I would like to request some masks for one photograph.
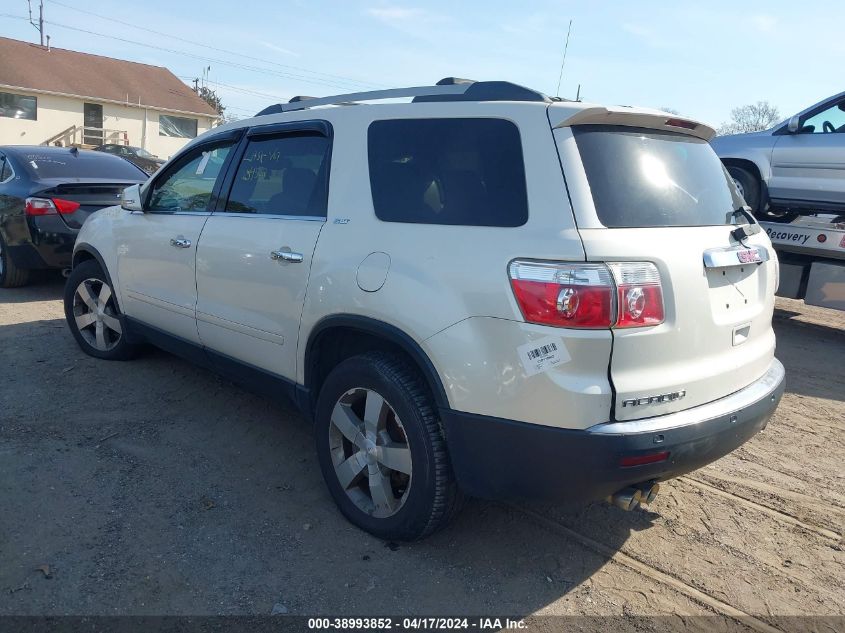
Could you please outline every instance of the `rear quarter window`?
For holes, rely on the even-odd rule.
[[[732,212],[745,204],[732,187],[730,178],[718,157],[706,141],[686,134],[622,126],[582,125],[572,129],[590,187],[598,218],[603,225],[612,228],[723,225],[733,223]]]
[[[371,188],[376,216],[382,221],[429,224],[507,227],[519,226],[527,222],[528,212],[524,162],[519,129],[511,122],[499,119],[454,118],[450,119],[406,119],[375,121],[370,125],[368,133],[368,152]]]

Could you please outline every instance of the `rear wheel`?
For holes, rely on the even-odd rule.
[[[343,362],[332,371],[321,388],[316,409],[316,441],[319,463],[329,491],[343,514],[355,525],[383,539],[414,540],[427,536],[448,523],[459,507],[461,497],[453,478],[440,425],[424,383],[414,368],[398,356],[379,352],[354,357]]]
[[[740,167],[731,166],[727,168],[739,192],[743,197],[757,219],[762,221],[781,222],[791,222],[799,215],[794,211],[774,209],[763,199],[762,185],[758,177],[750,171]]]
[[[19,287],[27,284],[29,280],[29,270],[18,268],[12,259],[6,244],[0,233],[0,287],[6,288]]]
[[[108,360],[124,360],[134,357],[137,351],[137,346],[128,344],[123,333],[123,324],[120,311],[112,288],[104,272],[96,261],[90,260],[82,263],[74,268],[67,281],[65,289],[64,302],[66,321],[75,339],[84,352],[95,357]]]

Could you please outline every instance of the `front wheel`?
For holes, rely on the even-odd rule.
[[[65,315],[68,326],[81,349],[86,353],[94,357],[107,360],[125,360],[133,357],[137,351],[137,346],[127,343],[123,330],[123,322],[114,292],[104,272],[96,261],[90,260],[82,263],[74,268],[66,283],[64,298]]]
[[[380,538],[392,540],[415,540],[427,536],[448,523],[459,507],[461,496],[454,481],[440,425],[425,385],[417,371],[400,357],[385,353],[375,352],[351,358],[338,365],[327,378],[320,391],[317,404],[315,438],[320,467],[330,493],[344,516],[354,524]]]

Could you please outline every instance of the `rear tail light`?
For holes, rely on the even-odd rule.
[[[616,328],[624,328],[657,325],[664,321],[664,307],[661,282],[659,273],[654,264],[647,262],[608,263],[616,284],[617,292],[618,312],[616,324]]]
[[[70,214],[76,211],[80,207],[80,203],[59,198],[37,198],[31,197],[26,199],[25,206],[25,211],[26,215],[35,216],[62,214]]]
[[[509,267],[509,274],[514,295],[527,322],[573,328],[624,328],[656,325],[664,321],[663,295],[659,273],[654,265],[648,262],[590,263],[573,263],[514,260]]]
[[[613,282],[609,270],[602,264],[572,264],[515,260],[509,267],[512,288],[526,320],[535,323],[565,327],[582,328],[604,328],[612,325],[614,294]]]

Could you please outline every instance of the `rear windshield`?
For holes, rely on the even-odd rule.
[[[729,177],[720,160],[706,141],[685,134],[622,126],[584,125],[572,128],[591,190],[599,220],[607,227],[651,227],[721,225],[734,223],[732,212],[745,204],[734,189]]]
[[[57,178],[93,178],[116,179],[131,181],[145,181],[148,175],[140,170],[127,160],[101,152],[82,150],[73,153],[69,149],[65,151],[31,152],[16,155],[17,160],[34,180]]]

